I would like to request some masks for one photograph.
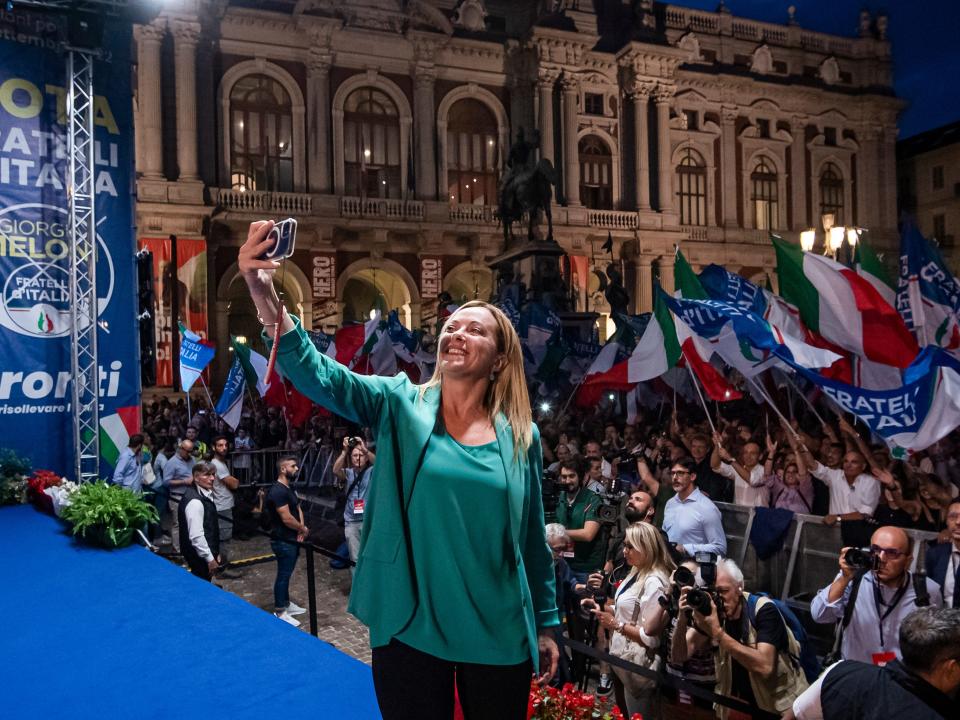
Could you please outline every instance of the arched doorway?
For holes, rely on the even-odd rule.
[[[351,322],[364,322],[370,319],[372,311],[379,309],[384,317],[392,310],[397,310],[401,323],[409,329],[414,318],[409,289],[403,279],[393,272],[380,268],[367,267],[350,274],[343,286],[341,297],[343,304],[342,318],[344,324]]]
[[[464,262],[450,270],[444,281],[444,288],[450,295],[455,304],[460,305],[471,300],[478,300],[489,301],[493,290],[493,277],[491,272],[488,268],[468,262]]]

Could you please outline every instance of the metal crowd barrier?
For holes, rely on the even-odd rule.
[[[300,458],[300,474],[293,484],[296,488],[315,488],[335,484],[332,468],[333,454],[329,448],[310,443],[301,451],[288,450],[283,448],[270,448],[233,451],[230,455],[231,470],[242,485],[271,484],[277,477],[276,463],[278,459],[287,455],[293,455]]]
[[[822,516],[796,513],[792,520],[780,550],[767,560],[760,560],[749,540],[755,517],[755,509],[731,504],[718,502],[727,539],[728,556],[734,559],[743,571],[745,589],[752,591],[765,591],[788,603],[805,622],[809,631],[826,641],[833,631],[833,625],[816,626],[809,617],[810,603],[817,592],[832,582],[838,571],[838,558],[842,543],[840,525],[824,526]],[[924,568],[926,541],[936,539],[936,533],[910,529],[903,529],[915,541],[911,571]]]

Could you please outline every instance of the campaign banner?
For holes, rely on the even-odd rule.
[[[57,42],[47,42],[60,31],[50,27],[67,22],[51,14],[37,15],[16,6],[3,16],[18,31],[0,34],[0,445],[30,459],[35,467],[50,469],[74,479],[74,466],[71,349],[70,247],[67,191],[68,181],[66,98],[66,55],[55,51]],[[133,136],[130,77],[131,26],[108,21],[104,37],[105,60],[94,63],[94,159],[99,383],[101,435],[101,476],[108,476],[120,450],[126,446],[130,434],[139,430],[140,381],[132,203]]]
[[[208,336],[207,321],[207,280],[206,243],[203,239],[176,238],[177,271],[173,267],[174,241],[170,238],[156,238],[146,237],[140,239],[140,247],[150,250],[153,257],[155,290],[154,295],[154,313],[156,345],[157,378],[156,383],[158,387],[173,387],[173,332],[177,328],[173,312],[173,297],[177,297],[178,310],[176,317],[203,339]]]

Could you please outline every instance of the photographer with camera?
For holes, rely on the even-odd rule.
[[[333,472],[342,485],[346,487],[346,504],[344,510],[344,531],[350,559],[353,563],[357,563],[364,512],[375,456],[366,446],[362,438],[358,436],[344,438],[341,452],[333,464]],[[355,574],[356,565],[351,566],[351,575]]]
[[[874,531],[869,548],[861,549],[846,547],[841,550],[839,558],[840,572],[832,583],[819,591],[812,601],[810,609],[812,619],[819,623],[837,622],[837,648],[841,658],[882,665],[900,656],[899,629],[902,620],[918,607],[929,605],[940,607],[942,603],[941,589],[932,579],[908,572],[912,559],[913,541],[902,528],[887,526]]]
[[[671,485],[676,494],[667,501],[664,512],[663,528],[678,553],[691,556],[698,552],[710,552],[722,557],[727,551],[726,536],[722,523],[721,515],[716,505],[697,488],[696,464],[692,459],[684,458],[673,463],[671,470]]]
[[[627,527],[624,545],[624,558],[631,571],[618,586],[614,595],[612,609],[598,603],[597,598],[585,598],[580,605],[594,614],[602,627],[611,632],[610,654],[654,671],[659,668],[660,656],[657,652],[661,634],[669,617],[661,602],[675,566],[669,555],[667,546],[656,527],[648,523],[639,522]],[[639,712],[645,717],[656,717],[658,695],[653,680],[614,667],[614,685],[618,702],[629,716]]]
[[[674,642],[674,662],[682,662],[712,644],[716,651],[715,660],[718,694],[741,700],[756,708],[770,712],[783,713],[790,709],[793,702],[808,686],[804,671],[799,662],[801,647],[772,599],[762,596],[753,596],[743,590],[743,575],[736,563],[728,558],[717,561],[715,585],[702,588],[684,587],[681,592],[676,633],[685,637],[687,643]],[[718,717],[725,718],[729,711],[719,705],[716,709]],[[699,566],[704,573],[704,562]]]

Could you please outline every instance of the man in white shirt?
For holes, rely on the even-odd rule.
[[[718,433],[714,433],[714,446],[711,458],[711,469],[732,481],[734,486],[734,504],[747,507],[769,507],[769,492],[765,480],[764,468],[760,463],[761,448],[757,442],[750,440],[743,445],[738,461],[722,446],[722,438]]]
[[[881,492],[881,483],[877,478],[866,472],[866,461],[861,451],[849,450],[844,456],[842,467],[838,469],[830,469],[815,460],[807,448],[802,446],[801,451],[812,475],[822,481],[828,486],[830,495],[829,514],[824,517],[824,525],[835,525],[838,521],[861,520],[873,515],[878,504]]]
[[[177,510],[179,518],[179,530],[181,552],[189,567],[192,574],[207,580],[211,579],[213,574],[220,566],[222,560],[220,552],[219,529],[216,510],[212,497],[212,489],[216,473],[212,465],[201,462],[195,464],[192,469],[192,481],[181,497]]]

